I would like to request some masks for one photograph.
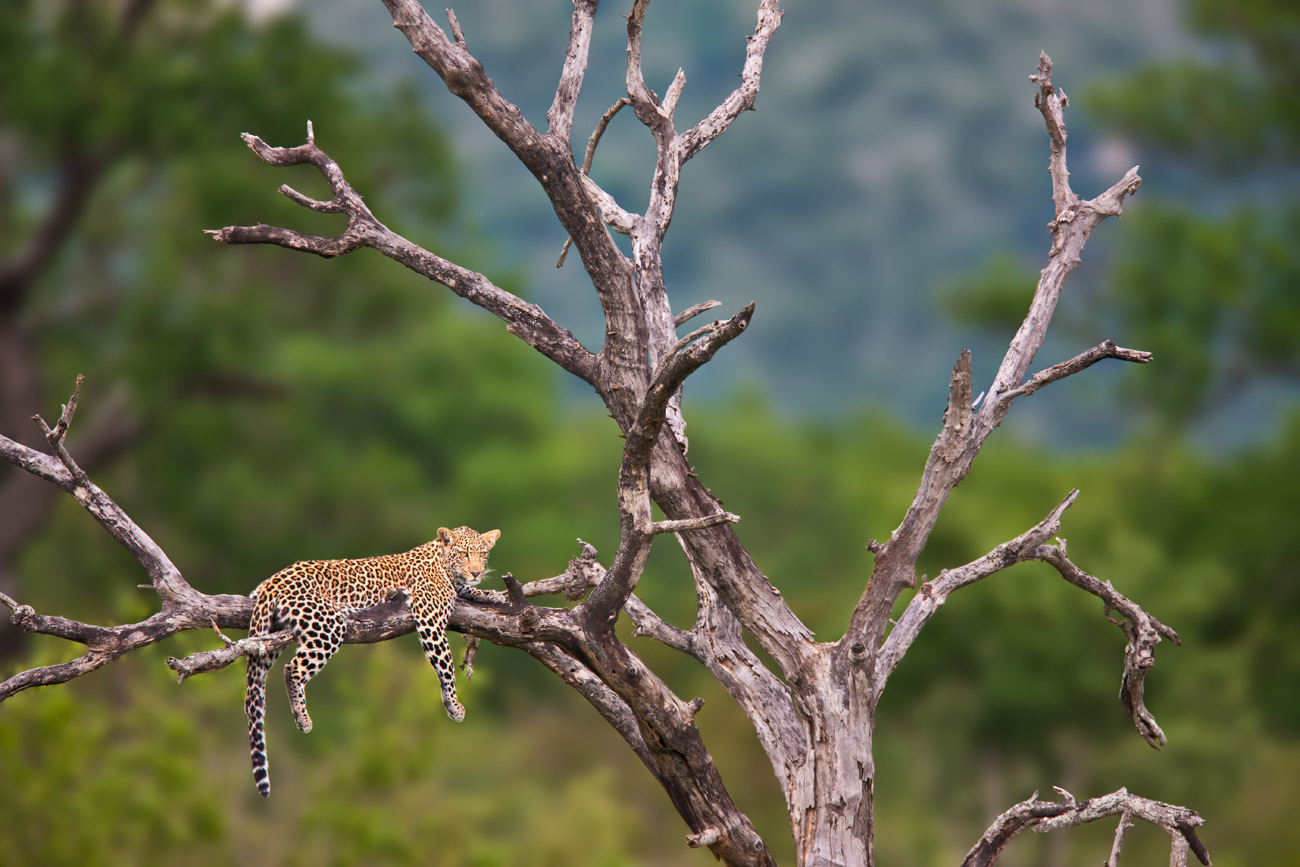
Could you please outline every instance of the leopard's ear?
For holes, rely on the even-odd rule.
[[[440,546],[450,546],[454,541],[453,536],[450,530],[444,527],[441,527],[437,529],[436,540]]]
[[[491,548],[498,540],[500,536],[500,529],[495,529],[482,534],[480,536],[488,548]]]

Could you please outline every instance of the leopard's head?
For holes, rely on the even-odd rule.
[[[454,584],[473,586],[478,584],[487,571],[486,566],[490,550],[501,535],[498,529],[481,534],[468,527],[463,526],[455,529],[439,528],[435,541],[439,554],[439,561]]]

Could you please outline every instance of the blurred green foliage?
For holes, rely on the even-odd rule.
[[[30,169],[16,191],[19,215],[37,213],[59,150],[106,148],[112,164],[90,214],[34,300],[51,412],[79,371],[89,374],[80,420],[114,387],[125,389],[147,432],[128,456],[96,476],[204,592],[245,592],[288,561],[402,550],[426,540],[441,523],[503,528],[492,566],[525,579],[558,574],[583,537],[610,557],[617,534],[614,485],[621,442],[612,422],[568,398],[546,363],[487,318],[372,254],[327,263],[277,250],[217,247],[199,229],[258,220],[327,232],[325,221],[271,195],[279,182],[319,195],[317,177],[263,167],[233,136],[245,128],[278,145],[302,141],[306,117],[382,220],[474,268],[490,269],[491,249],[455,231],[457,193],[444,139],[406,90],[357,94],[348,82],[349,57],[313,43],[292,18],[254,26],[206,4],[162,4],[128,52],[95,35],[110,19],[72,21],[35,3],[5,6],[0,27],[0,116]],[[877,854],[882,863],[953,864],[1005,806],[1057,783],[1083,796],[1119,788],[1191,806],[1208,819],[1203,835],[1218,865],[1295,864],[1287,817],[1300,798],[1300,660],[1300,593],[1288,555],[1290,502],[1300,462],[1300,418],[1232,457],[1207,456],[1178,432],[1188,412],[1204,407],[1220,369],[1196,359],[1207,329],[1248,368],[1293,374],[1294,226],[1256,210],[1204,218],[1167,208],[1131,213],[1121,233],[1133,247],[1114,272],[1135,289],[1108,298],[1141,348],[1160,348],[1132,398],[1162,420],[1116,452],[1052,455],[1016,442],[1015,412],[952,499],[921,563],[929,574],[977,557],[1041,519],[1074,486],[1084,491],[1063,522],[1074,558],[1179,631],[1184,647],[1161,646],[1146,695],[1171,744],[1160,754],[1143,744],[1117,707],[1123,637],[1095,603],[1042,568],[1023,566],[958,593],[937,616],[889,683],[877,730]],[[27,692],[0,706],[0,813],[6,817],[3,852],[16,863],[518,864],[708,864],[710,856],[685,849],[677,816],[621,741],[579,699],[521,654],[485,645],[463,694],[470,716],[460,727],[446,721],[434,678],[413,639],[345,649],[313,685],[314,733],[298,735],[281,692],[271,690],[268,732],[275,795],[264,804],[251,785],[238,669],[173,684],[163,658],[213,646],[213,636],[191,633],[67,686]],[[887,537],[911,499],[930,438],[870,412],[832,423],[784,420],[757,393],[701,407],[686,390],[692,460],[703,479],[743,519],[736,531],[800,616],[825,640],[840,634],[871,566],[866,539]],[[107,623],[145,617],[155,604],[133,563],[69,500],[19,563],[24,601],[45,611]],[[680,694],[708,699],[698,722],[733,793],[783,864],[793,860],[787,818],[768,764],[741,714],[698,665],[644,640],[628,639]],[[675,624],[688,625],[694,612],[688,572],[672,540],[660,539],[638,592]],[[1108,848],[1111,826],[1016,841],[1004,863],[1094,864]],[[66,658],[76,650],[44,637],[3,672]],[[1125,862],[1164,860],[1162,836],[1135,829]],[[86,99],[38,99],[39,69]],[[1016,268],[1004,260],[985,283],[1013,284]],[[999,301],[972,314],[1014,315]]]

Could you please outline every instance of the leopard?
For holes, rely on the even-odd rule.
[[[255,603],[248,636],[260,637],[291,628],[298,645],[284,669],[285,684],[297,726],[304,734],[314,727],[306,706],[305,687],[336,652],[344,639],[346,615],[404,596],[411,610],[424,653],[439,679],[445,711],[452,721],[462,722],[466,712],[456,693],[454,661],[445,632],[456,599],[482,603],[505,602],[506,593],[476,589],[485,574],[489,552],[501,535],[497,529],[482,534],[463,526],[450,530],[441,526],[433,539],[407,552],[357,559],[299,561],[267,578],[249,595]],[[247,656],[246,710],[254,780],[262,797],[270,797],[270,781],[264,729],[266,677],[278,656],[278,652]]]

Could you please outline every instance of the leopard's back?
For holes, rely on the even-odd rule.
[[[389,600],[397,591],[409,590],[412,579],[425,571],[420,569],[420,555],[428,544],[408,552],[357,559],[317,560],[299,561],[263,581],[251,594],[257,602],[283,607],[286,600],[311,598],[342,613],[358,611]]]

